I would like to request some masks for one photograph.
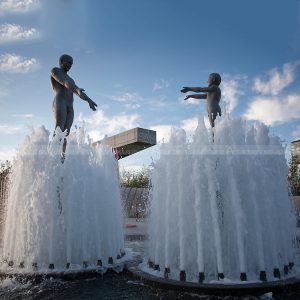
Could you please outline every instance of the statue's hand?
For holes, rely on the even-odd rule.
[[[190,95],[187,95],[184,99],[184,100],[188,100],[190,97]]]
[[[88,102],[89,103],[89,107],[94,111],[96,111],[97,104],[95,102],[90,99]]]
[[[185,93],[190,91],[191,90],[187,87],[183,87],[181,90],[182,93]]]
[[[77,95],[82,99],[88,102],[90,108],[94,111],[96,111],[97,104],[88,97],[84,91],[85,91],[84,89],[80,88],[78,88],[77,91]]]

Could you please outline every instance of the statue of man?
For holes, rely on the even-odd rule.
[[[73,59],[70,55],[64,54],[59,58],[59,67],[54,67],[51,71],[51,81],[52,87],[55,93],[53,103],[53,108],[55,120],[55,130],[58,126],[63,132],[67,129],[67,135],[69,134],[73,121],[74,117],[73,100],[73,94],[75,94],[83,100],[88,102],[90,108],[94,111],[96,110],[97,104],[94,102],[85,94],[84,89],[80,88],[76,85],[74,81],[67,73],[71,68],[73,63]],[[66,139],[63,146],[63,152],[62,154],[64,159],[64,155],[66,147]]]
[[[221,91],[219,87],[219,86],[221,82],[221,76],[217,73],[212,73],[209,75],[208,82],[208,87],[185,87],[180,91],[184,93],[189,92],[194,92],[196,93],[203,92],[203,94],[197,94],[187,95],[184,100],[188,100],[189,98],[202,99],[207,99],[207,110],[210,124],[212,128],[213,128],[215,124],[214,123],[218,113],[220,117],[221,115],[221,109],[219,105],[219,104],[221,97]]]

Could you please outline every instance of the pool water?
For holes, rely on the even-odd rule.
[[[264,300],[277,299],[295,300],[300,299],[300,294],[285,295],[281,298],[272,298],[272,294],[266,294],[259,297],[252,296],[236,297],[227,297],[199,295],[175,291],[158,289],[147,286],[142,283],[124,275],[111,274],[106,276],[102,279],[98,278],[72,281],[52,280],[46,280],[37,285],[32,284],[22,285],[6,280],[3,287],[0,290],[0,299],[6,300],[17,299],[27,300],[36,299],[56,299],[69,300],[96,299],[146,299],[157,299],[166,300],[179,299],[186,300],[190,299],[213,300],[219,300],[223,299],[230,300]]]
[[[169,300],[178,299],[187,300],[191,299],[212,300],[219,300],[223,299],[230,300],[295,300],[300,300],[300,292],[296,294],[285,295],[280,298],[274,297],[270,293],[257,297],[253,296],[235,297],[228,296],[224,297],[217,296],[199,295],[183,292],[159,289],[146,285],[141,282],[134,279],[127,274],[120,274],[110,273],[101,278],[93,278],[82,280],[66,281],[58,279],[49,279],[39,283],[31,283],[21,284],[9,279],[4,280],[0,285],[0,300],[10,300],[15,299],[28,300],[35,299],[40,300],[47,299],[64,300],[107,299],[129,299],[136,300],[143,299],[148,300],[152,299]],[[145,241],[127,241],[125,247],[140,256],[143,256]]]

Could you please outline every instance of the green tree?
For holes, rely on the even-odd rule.
[[[289,172],[288,179],[290,184],[291,190],[292,195],[296,196],[300,196],[300,172],[299,165],[295,157],[292,157],[289,162]]]
[[[4,162],[6,163],[1,163],[0,166],[0,180],[3,181],[8,179],[8,174],[10,173],[11,167],[11,163],[8,161]]]
[[[121,175],[121,185],[125,187],[131,187],[142,188],[149,187],[150,183],[149,171],[147,168],[143,168],[143,169],[139,171],[129,170],[126,171],[124,170]]]

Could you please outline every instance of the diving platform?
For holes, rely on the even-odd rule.
[[[94,145],[104,142],[113,148],[117,155],[118,159],[124,158],[138,152],[146,149],[155,145],[156,145],[156,131],[151,130],[138,127],[131,129],[112,136],[100,141],[95,142]]]

